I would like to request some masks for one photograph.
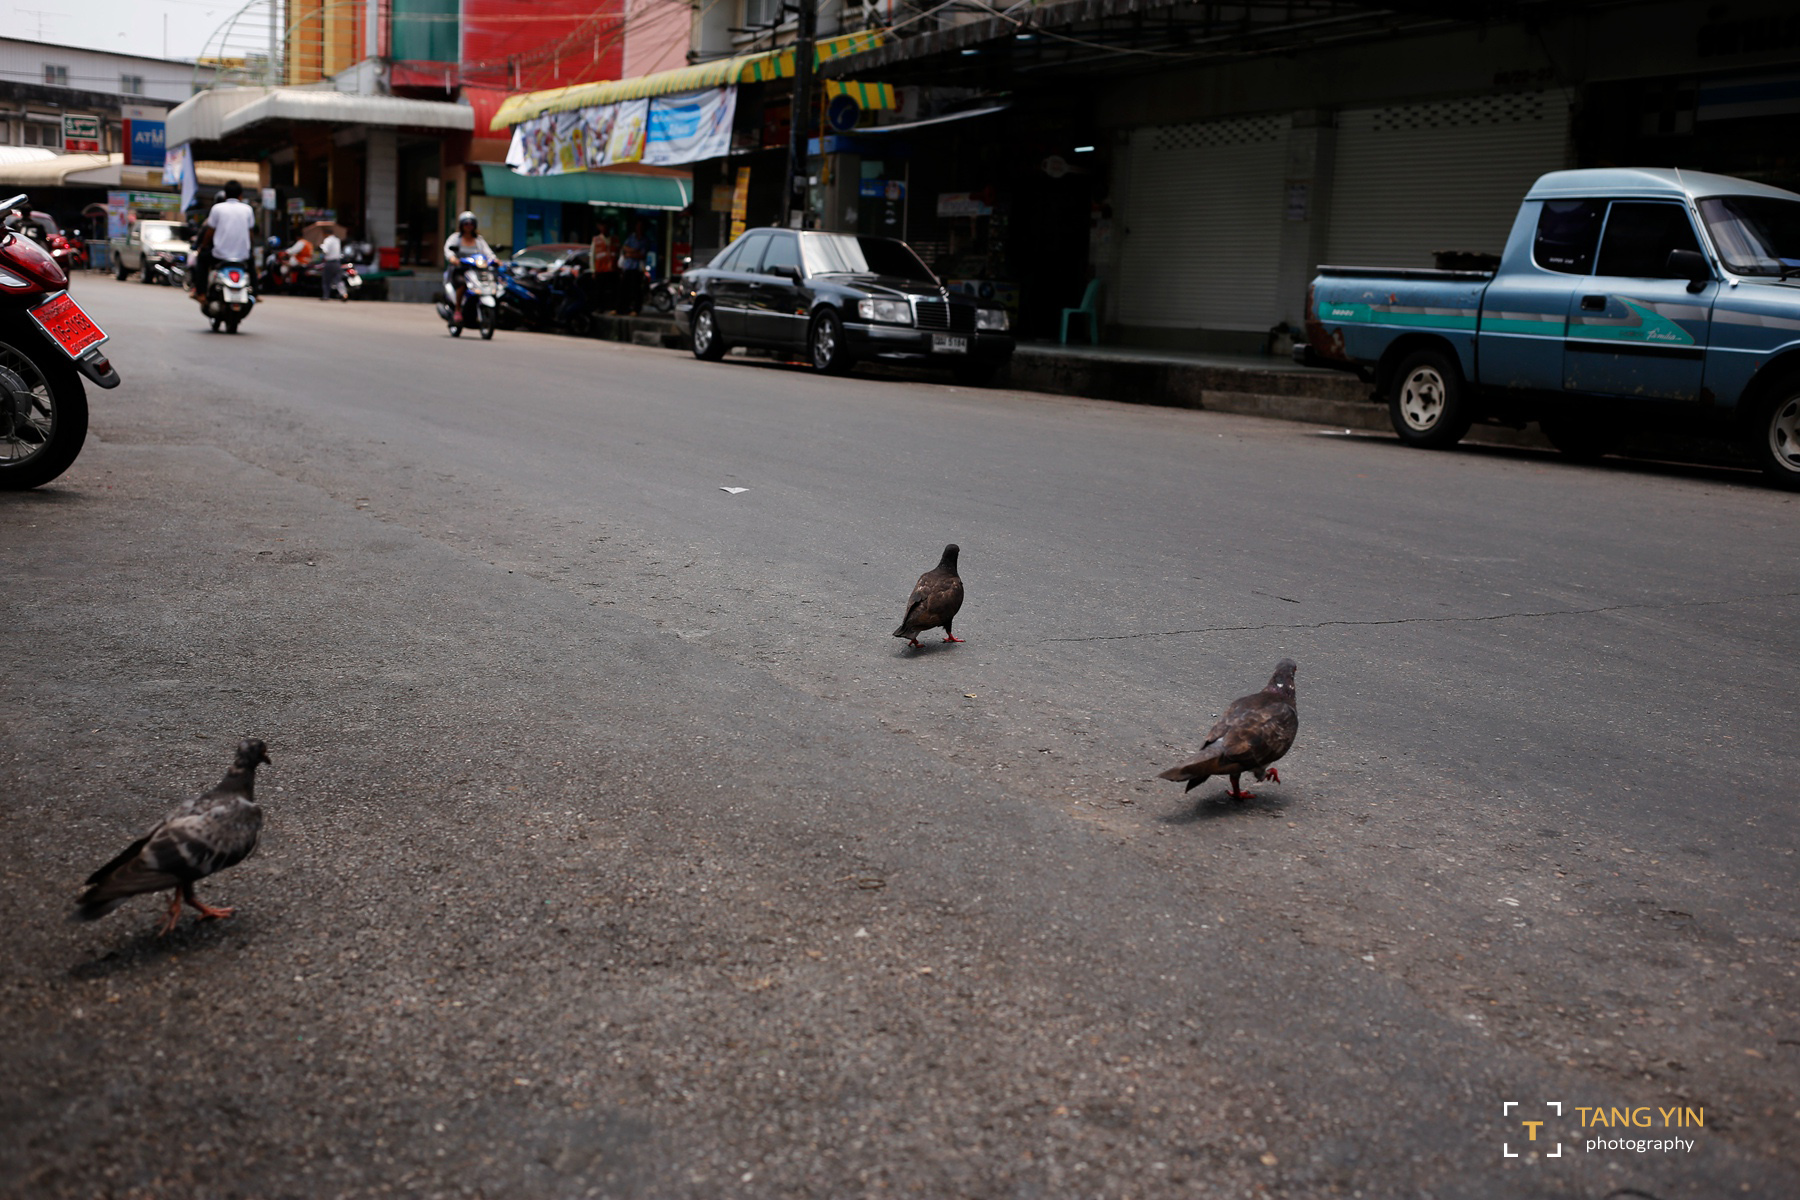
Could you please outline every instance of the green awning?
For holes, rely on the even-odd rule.
[[[573,203],[587,203],[624,208],[679,210],[687,208],[692,200],[692,178],[679,176],[625,174],[606,171],[593,171],[541,176],[524,176],[503,165],[483,163],[481,167],[486,193],[491,196]]]

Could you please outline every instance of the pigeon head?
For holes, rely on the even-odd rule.
[[[1296,702],[1295,676],[1298,666],[1293,660],[1284,658],[1279,663],[1264,690],[1280,694],[1292,705]]]
[[[939,566],[952,572],[957,571],[958,558],[960,551],[959,545],[954,543],[946,545],[944,549]]]
[[[271,762],[266,753],[266,745],[261,739],[247,738],[238,742],[232,770],[239,772],[253,773],[257,765]]]

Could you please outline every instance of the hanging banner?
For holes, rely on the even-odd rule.
[[[647,164],[673,165],[726,156],[730,152],[736,90],[730,86],[682,94],[659,96],[651,99],[642,161]]]
[[[587,161],[590,168],[602,167],[611,161],[608,155],[609,144],[617,113],[617,105],[609,104],[580,110],[583,134],[587,149]]]
[[[520,174],[538,176],[552,173],[556,161],[555,148],[555,116],[547,116],[534,119],[521,125],[521,164],[516,168]]]
[[[644,154],[649,105],[649,99],[624,100],[618,104],[608,144],[606,159],[608,163],[640,162]]]
[[[184,144],[166,149],[163,170],[163,185],[178,188],[180,197],[180,210],[184,212],[194,205],[197,185],[192,166],[190,145]]]
[[[551,173],[556,174],[579,172],[588,169],[587,150],[583,134],[581,114],[578,110],[554,114],[555,155]]]

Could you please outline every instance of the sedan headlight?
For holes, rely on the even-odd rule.
[[[908,325],[913,323],[909,305],[903,300],[865,299],[858,302],[857,309],[859,316],[864,319],[888,323]]]
[[[975,326],[977,330],[988,331],[1007,331],[1010,327],[1009,313],[1003,309],[997,309],[977,308]]]

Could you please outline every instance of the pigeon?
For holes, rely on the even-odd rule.
[[[965,640],[954,637],[951,625],[964,600],[964,587],[957,570],[959,545],[948,544],[937,566],[921,575],[910,596],[905,617],[892,636],[909,639],[911,648],[921,648],[916,635],[940,625],[945,631],[944,643],[959,643]]]
[[[1255,794],[1239,790],[1239,775],[1250,771],[1258,781],[1282,782],[1273,764],[1289,751],[1298,729],[1295,675],[1297,664],[1291,659],[1281,659],[1267,685],[1259,692],[1235,700],[1208,732],[1199,756],[1191,762],[1161,773],[1158,778],[1186,782],[1186,792],[1215,775],[1229,775],[1229,798],[1240,801],[1253,799]]]
[[[89,877],[77,899],[76,920],[92,921],[106,915],[133,895],[173,888],[174,894],[159,936],[172,930],[179,920],[184,899],[205,919],[230,917],[235,909],[211,907],[195,897],[193,883],[243,860],[255,849],[263,815],[252,794],[257,765],[269,762],[264,741],[246,738],[238,743],[233,763],[217,785],[177,808],[151,831]]]

